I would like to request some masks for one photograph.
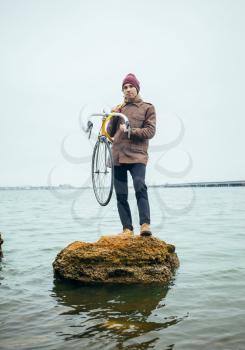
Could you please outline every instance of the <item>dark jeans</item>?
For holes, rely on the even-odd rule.
[[[129,171],[132,177],[137,203],[139,214],[140,221],[140,225],[144,223],[150,224],[150,211],[149,204],[148,200],[147,187],[145,183],[145,179],[146,165],[139,163],[135,163],[133,164],[123,164],[119,166],[114,166],[114,184],[116,193],[118,210],[123,229],[128,228],[133,230],[132,220],[131,213],[128,201],[128,184],[127,171]]]

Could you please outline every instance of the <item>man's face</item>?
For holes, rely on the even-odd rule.
[[[129,83],[127,83],[123,85],[123,93],[125,97],[130,98],[131,98],[131,99],[136,97],[138,93],[137,94],[137,89],[131,84]]]

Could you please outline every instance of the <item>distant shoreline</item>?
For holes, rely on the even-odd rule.
[[[193,182],[187,183],[173,184],[165,183],[167,184],[153,185],[148,185],[149,188],[173,188],[194,187],[238,187],[245,186],[245,180],[241,180],[243,181],[233,181],[211,182]],[[93,187],[89,186],[83,187],[68,185],[70,184],[62,184],[64,185],[52,186],[0,186],[0,191],[3,190],[58,190],[89,189]]]

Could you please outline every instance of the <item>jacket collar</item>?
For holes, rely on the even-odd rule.
[[[126,105],[129,104],[133,104],[137,106],[138,108],[139,106],[143,101],[140,95],[139,94],[133,99],[127,99],[125,96],[124,100],[124,104]]]

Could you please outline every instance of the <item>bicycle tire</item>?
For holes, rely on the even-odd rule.
[[[92,158],[92,181],[94,193],[96,198],[98,202],[101,206],[106,206],[110,201],[112,194],[113,190],[114,176],[114,171],[112,155],[110,145],[106,137],[102,136],[98,138],[98,139],[94,147]]]

